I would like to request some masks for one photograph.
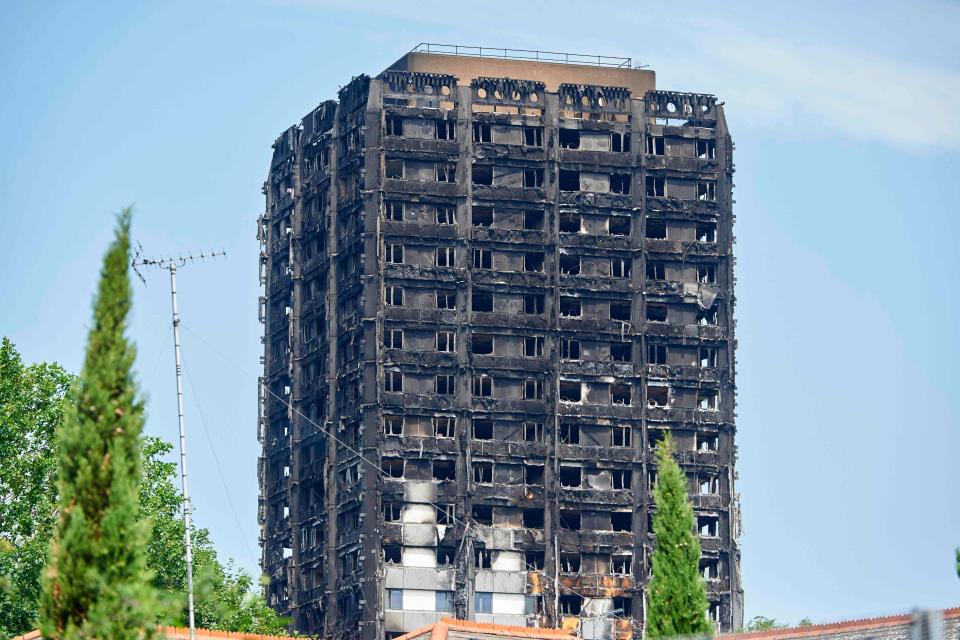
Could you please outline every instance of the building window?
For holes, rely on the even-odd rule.
[[[456,335],[455,332],[449,331],[436,331],[435,346],[436,351],[441,352],[450,353],[455,352]]]
[[[699,390],[697,397],[697,408],[703,410],[716,411],[719,407],[719,393],[715,390]]]
[[[714,347],[699,347],[699,367],[717,367],[717,349]]]
[[[667,347],[664,345],[652,344],[648,344],[648,364],[657,364],[659,365],[667,363]]]
[[[667,239],[667,226],[665,221],[663,220],[652,219],[648,217],[646,220],[645,231],[645,237],[649,239]]]
[[[474,606],[475,613],[492,613],[492,592],[478,592],[475,592]]]
[[[524,441],[529,442],[541,442],[543,439],[543,424],[536,422],[523,422],[523,429]]]
[[[529,272],[542,272],[544,263],[544,252],[529,252],[524,254],[524,271]]]
[[[570,318],[577,317],[581,317],[582,313],[582,303],[580,298],[571,296],[561,296],[559,304],[559,308],[560,316]]]
[[[473,143],[487,143],[491,142],[491,128],[489,124],[479,123],[473,123]]]
[[[449,120],[437,120],[435,123],[435,129],[436,139],[441,140],[456,140],[456,122]]]
[[[472,382],[472,388],[473,396],[478,397],[492,397],[492,378],[486,375],[474,375]]]
[[[442,291],[436,291],[436,309],[456,309],[456,292]]]
[[[385,304],[389,306],[403,306],[404,302],[404,291],[402,287],[396,286],[385,286]]]
[[[473,205],[471,209],[472,223],[473,226],[484,227],[491,227],[494,221],[494,207]]]
[[[450,374],[438,374],[435,378],[435,393],[439,395],[455,395],[455,376]]]
[[[667,305],[659,304],[648,304],[646,307],[646,320],[653,322],[666,322],[668,318],[668,309]]]
[[[474,483],[485,484],[493,483],[493,463],[488,461],[478,461],[474,460],[472,464],[473,476]]]
[[[403,378],[402,373],[398,370],[386,370],[384,376],[384,384],[386,392],[402,392],[403,388]]]
[[[387,522],[400,522],[402,515],[402,504],[398,502],[384,502],[382,506],[384,521]]]
[[[559,169],[559,187],[560,191],[569,192],[580,191],[580,172],[575,170],[565,169]]]
[[[632,262],[630,258],[612,258],[610,262],[611,266],[610,269],[612,277],[625,278],[630,278]]]
[[[449,225],[455,224],[455,207],[451,206],[438,206],[435,208],[436,220],[436,224]]]
[[[473,249],[473,267],[481,269],[492,269],[492,252],[488,249]]]
[[[537,379],[526,379],[524,385],[524,399],[530,399],[539,400],[543,399],[544,389],[544,384],[543,380]]]
[[[493,293],[486,291],[475,291],[472,292],[471,299],[471,307],[474,312],[493,312]]]
[[[544,181],[544,169],[540,168],[536,168],[532,169],[524,169],[523,178],[523,186],[530,188],[539,188],[543,187]]]
[[[608,231],[609,235],[616,236],[629,237],[631,234],[631,218],[624,216],[611,216],[608,220]]]
[[[386,262],[394,264],[402,264],[404,261],[404,247],[402,244],[390,243],[385,246],[386,258]]]
[[[665,267],[664,263],[658,262],[646,262],[646,278],[649,280],[660,281],[665,280]]]
[[[439,182],[446,182],[450,183],[455,182],[456,170],[456,163],[438,163],[436,166],[436,180]]]
[[[494,353],[494,336],[491,334],[486,334],[476,333],[471,335],[470,350],[471,353],[477,355],[489,355]]]
[[[492,420],[486,419],[474,419],[472,423],[473,429],[473,438],[477,440],[493,440],[493,424]]]
[[[615,383],[610,386],[610,391],[612,404],[616,405],[627,406],[631,405],[631,385],[626,383]]]
[[[630,447],[632,444],[632,427],[628,425],[614,425],[611,429],[611,440],[612,446],[619,447]]]
[[[580,213],[566,211],[561,213],[559,219],[559,231],[567,233],[578,233],[582,231],[582,219]]]
[[[436,603],[435,610],[438,612],[454,612],[454,591],[436,591]]]
[[[713,181],[707,181],[705,182],[698,182],[697,187],[697,199],[703,201],[716,201],[716,183]]]
[[[432,418],[434,434],[435,437],[442,438],[453,438],[455,434],[455,422],[456,420],[454,416],[436,416]]]
[[[630,194],[631,174],[611,174],[609,186],[611,192],[617,194]]]
[[[387,220],[396,221],[402,221],[404,217],[404,203],[395,201],[387,201],[385,204],[385,216]]]
[[[435,251],[435,265],[439,267],[451,267],[455,266],[454,262],[455,258],[455,247],[437,247]]]
[[[628,342],[610,342],[610,348],[611,360],[614,362],[628,363],[632,361],[632,343]]]
[[[710,308],[712,309],[698,311],[697,316],[697,324],[706,326],[707,325],[718,325],[718,314],[716,308]]]
[[[394,610],[403,610],[403,589],[387,589],[387,608]]]
[[[698,223],[696,230],[698,242],[711,243],[716,243],[716,224],[712,223]]]
[[[383,418],[383,429],[385,435],[394,435],[399,436],[403,435],[403,416],[397,416],[385,415]]]
[[[630,575],[632,568],[632,555],[626,554],[611,554],[611,573],[617,575]],[[625,614],[629,615],[629,611],[624,611]]]
[[[404,175],[404,162],[400,159],[387,159],[385,162],[385,177],[389,179],[403,179]]]
[[[384,347],[390,349],[403,349],[403,331],[400,329],[386,329],[384,332]]]
[[[474,164],[472,168],[471,177],[472,185],[489,186],[493,184],[493,167],[490,165],[482,165]]]
[[[663,136],[648,136],[646,142],[647,142],[646,149],[647,154],[656,155],[665,155],[665,144]]]
[[[539,315],[544,313],[544,294],[528,294],[524,296],[524,314]]]
[[[442,504],[440,505],[436,505],[436,524],[441,525],[450,525],[454,524],[455,518],[455,505],[451,504]]]
[[[716,144],[715,140],[697,140],[696,147],[697,157],[701,159],[715,159],[716,155]]]
[[[613,152],[629,152],[630,150],[631,137],[630,133],[613,132],[611,140],[611,148]]]
[[[698,276],[698,280],[700,283],[711,284],[715,284],[717,280],[716,267],[715,265],[698,265],[697,270]]]
[[[567,360],[572,360],[576,361],[580,360],[580,341],[575,339],[563,338],[561,341],[561,358]]]
[[[581,270],[581,257],[578,255],[560,254],[559,259],[559,269],[561,274],[572,275],[579,275]]]
[[[558,141],[560,148],[569,149],[578,149],[580,146],[580,130],[576,129],[560,128],[558,131]]]
[[[652,197],[662,197],[666,195],[666,185],[665,178],[662,177],[646,176],[646,195]]]
[[[536,209],[534,210],[524,210],[524,229],[531,230],[542,230],[544,218],[544,211]]]
[[[385,126],[385,136],[404,136],[403,118],[395,116],[387,116]]]
[[[544,338],[540,336],[532,336],[524,338],[524,357],[542,357],[544,352]]]
[[[580,402],[582,398],[582,383],[575,381],[570,381],[560,380],[559,389],[560,400],[563,402]]]
[[[543,147],[543,127],[523,127],[524,140],[524,144],[528,146]]]

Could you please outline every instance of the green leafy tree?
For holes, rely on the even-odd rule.
[[[800,620],[797,625],[799,627],[806,627],[813,626],[813,624],[809,617],[805,617]]]
[[[762,616],[756,616],[750,620],[745,627],[745,631],[760,631],[772,629],[784,628],[785,625],[778,623],[776,619]]]
[[[668,434],[657,447],[658,478],[654,493],[656,511],[653,517],[653,531],[657,540],[652,559],[652,578],[650,582],[647,633],[651,639],[685,635],[712,635],[713,627],[707,618],[708,602],[704,582],[699,573],[700,544],[695,532],[695,519],[693,509],[687,494],[686,477],[674,459],[671,439]]]
[[[25,365],[11,341],[4,337],[0,343],[0,638],[4,639],[35,629],[42,570],[46,563],[50,539],[56,522],[54,481],[56,465],[53,447],[54,432],[62,420],[64,399],[73,379],[59,365],[42,363]]]
[[[105,256],[94,304],[94,316],[81,375],[57,437],[58,463],[59,516],[41,597],[40,626],[44,638],[51,640],[93,638],[104,640],[152,637],[159,609],[156,595],[146,563],[146,550],[149,534],[148,524],[137,519],[138,487],[141,476],[141,434],[143,423],[143,408],[132,371],[136,350],[126,337],[127,319],[133,302],[129,279],[130,249],[130,209],[118,215],[116,235]]]

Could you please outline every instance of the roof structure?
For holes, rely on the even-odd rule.
[[[221,640],[225,639],[234,640],[293,640],[293,636],[281,636],[246,633],[231,632],[202,629],[197,628],[195,632],[195,640]],[[163,626],[157,629],[159,635],[170,640],[189,640],[190,636],[187,628]],[[41,640],[42,637],[38,629],[25,634],[14,637],[13,640]]]
[[[722,634],[718,637],[727,640],[789,640],[805,638],[815,638],[831,635],[880,630],[908,625],[913,621],[913,613],[902,614],[888,616],[795,627],[770,629],[759,631]],[[944,622],[955,620],[960,620],[960,606],[941,611]]]
[[[506,638],[528,638],[558,640],[570,640],[573,636],[572,629],[538,628],[524,627],[475,622],[450,618],[443,618],[437,622],[400,636],[394,640],[412,640],[416,639],[447,640],[451,637],[485,638],[489,637]]]

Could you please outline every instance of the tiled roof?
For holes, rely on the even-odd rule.
[[[195,640],[218,640],[222,639],[239,640],[295,640],[290,636],[280,636],[199,629],[195,629]],[[186,628],[174,627],[157,627],[158,635],[173,640],[189,640],[189,630]],[[41,640],[41,635],[37,629],[26,634],[14,637],[13,640]]]
[[[568,640],[572,639],[572,630],[548,628],[537,628],[503,625],[462,620],[450,618],[442,618],[440,621],[400,636],[394,640],[410,640],[426,635],[432,640],[446,640],[450,630],[471,632],[479,634],[521,638]]]
[[[817,637],[822,635],[900,626],[908,624],[912,621],[912,614],[902,614],[897,615],[796,627],[771,629],[759,631],[720,634],[719,639],[726,640],[786,640],[797,638]],[[944,620],[960,618],[960,607],[942,610]]]

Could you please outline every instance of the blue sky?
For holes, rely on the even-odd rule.
[[[631,56],[656,70],[660,88],[715,93],[725,103],[736,146],[739,486],[743,507],[743,569],[747,614],[820,621],[960,604],[960,583],[952,568],[953,547],[960,545],[958,335],[956,184],[960,163],[960,4],[931,2],[850,4],[776,3],[502,3],[297,1],[44,3],[6,2],[0,28],[0,228],[5,250],[0,255],[0,332],[11,337],[28,360],[54,360],[79,369],[99,260],[110,238],[113,212],[135,203],[135,235],[150,255],[223,248],[228,259],[187,267],[180,277],[184,356],[189,378],[186,406],[196,520],[211,529],[220,550],[254,572],[257,564],[255,399],[259,352],[256,218],[263,206],[261,190],[274,137],[360,72],[375,74],[420,41]],[[166,274],[154,271],[138,289],[131,335],[139,346],[139,377],[149,397],[148,430],[173,442],[177,431]]]

